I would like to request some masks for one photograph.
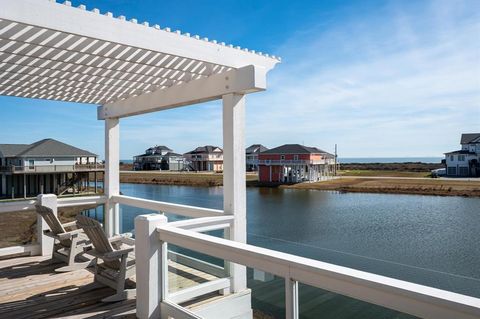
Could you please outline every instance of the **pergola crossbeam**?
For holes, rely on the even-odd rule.
[[[232,93],[243,94],[266,90],[266,70],[252,65],[241,68],[184,83],[148,93],[103,105],[98,108],[98,119],[119,118],[162,110],[172,108],[220,99],[225,95]]]

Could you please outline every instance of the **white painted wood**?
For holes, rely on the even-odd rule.
[[[205,319],[252,319],[253,315],[251,305],[251,293],[250,289],[247,289],[242,292],[225,296],[216,300],[205,303],[191,309],[196,314]]]
[[[299,303],[298,286],[298,282],[287,278],[285,280],[285,292],[286,300],[285,298],[286,315],[286,319],[299,319]]]
[[[212,292],[219,291],[230,287],[230,278],[221,278],[219,279],[213,280],[190,287],[181,290],[173,293],[170,293],[167,300],[173,303],[180,304],[187,301],[194,299],[194,298],[208,294]]]
[[[123,117],[157,111],[219,99],[223,96],[230,93],[245,94],[265,90],[266,88],[266,69],[252,65],[248,65],[239,69],[232,70],[200,79],[191,81],[159,90],[107,104],[103,105],[98,108],[98,119]]]
[[[205,273],[210,274],[222,278],[227,276],[227,272],[224,268],[214,264],[209,263],[205,261],[198,259],[179,253],[171,251],[168,251],[168,259],[176,262],[184,266],[199,270]]]
[[[141,208],[184,216],[191,217],[203,217],[220,216],[224,216],[223,211],[214,209],[204,208],[186,205],[177,204],[152,200],[143,199],[122,195],[114,195],[111,200],[117,203],[140,208]]]
[[[188,219],[172,222],[169,225],[173,227],[177,227],[179,228],[192,230],[201,227],[220,225],[226,224],[230,224],[234,220],[234,216],[230,215],[225,215],[227,216],[205,217],[190,219]]]
[[[224,162],[223,181],[224,203],[224,213],[234,215],[233,225],[227,233],[229,239],[242,243],[246,243],[247,230],[246,227],[246,182],[245,172],[246,170],[245,155],[245,96],[240,94],[228,94],[223,97],[223,148]],[[246,268],[242,265],[230,263],[228,266],[232,280],[231,288],[233,293],[242,291],[246,289]]]
[[[211,236],[186,230],[171,227],[167,226],[159,227],[159,236],[160,240],[189,249],[272,273],[276,275],[354,298],[420,317],[444,319],[456,318],[461,319],[471,319],[480,317],[480,299],[400,280],[297,256]]]
[[[39,244],[30,244],[28,245],[12,246],[8,247],[0,248],[0,257],[19,254],[28,253],[32,256],[41,254],[41,245]]]
[[[161,280],[165,280],[163,273],[169,270],[165,268],[167,261],[166,256],[162,259],[164,244],[158,240],[158,235],[155,229],[159,226],[168,223],[167,217],[160,214],[152,214],[150,215],[140,215],[135,218],[135,250],[136,262],[137,318],[143,319],[150,318],[158,318],[160,315],[160,302],[165,299],[163,294],[168,291],[168,287],[165,291],[165,287],[169,285]]]
[[[197,316],[197,315],[185,308],[168,301],[163,301],[160,306],[161,312],[160,319],[169,319],[173,318],[178,319],[206,319],[203,317]]]
[[[107,198],[105,205],[104,216],[105,214],[105,226],[106,232],[109,237],[119,233],[119,204],[113,201],[112,197],[119,194],[120,189],[119,176],[119,129],[119,118],[105,119],[105,163],[104,186],[104,192]]]
[[[120,44],[135,48],[140,48],[201,61],[238,68],[246,65],[253,64],[269,69],[274,67],[278,60],[250,52],[201,40],[152,27],[147,27],[141,24],[136,24],[120,19],[116,19],[106,15],[93,13],[85,10],[81,10],[47,1],[25,0],[12,1],[8,0],[0,0],[1,13],[0,18],[6,19],[53,30],[59,30],[68,34],[75,34],[88,38]]]
[[[40,245],[41,256],[51,256],[53,252],[54,240],[53,238],[45,235],[43,230],[48,230],[50,229],[48,225],[44,220],[40,214],[37,214],[37,240]],[[57,215],[57,211],[58,205],[57,196],[53,194],[41,194],[37,196],[37,200],[38,204],[46,207],[50,208],[55,216]]]
[[[97,196],[81,196],[62,198],[57,198],[58,206],[59,208],[66,207],[74,207],[88,205],[98,205],[106,203],[106,197],[102,195]],[[0,214],[3,213],[13,212],[30,211],[35,210],[35,206],[36,200],[14,200],[7,202],[0,202]]]

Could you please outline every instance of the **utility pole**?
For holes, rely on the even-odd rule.
[[[335,144],[334,162],[334,176],[337,176],[337,144]]]

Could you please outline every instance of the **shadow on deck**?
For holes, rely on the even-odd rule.
[[[94,282],[92,272],[88,270],[81,270],[65,273],[57,273],[53,270],[60,265],[51,263],[49,258],[34,256],[36,257],[21,257],[4,260],[0,260],[0,318],[91,318],[135,318],[136,299],[112,303],[104,303],[100,300],[115,293],[113,289]],[[215,279],[215,277],[184,266],[173,262],[169,268],[170,292],[180,289],[193,286],[200,283]]]

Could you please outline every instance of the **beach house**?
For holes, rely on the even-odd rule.
[[[334,155],[315,147],[310,147],[298,144],[286,144],[275,148],[261,152],[258,157],[259,173],[259,181],[266,183],[283,183],[312,182],[317,181],[331,177],[334,171],[335,159]]]
[[[0,317],[5,318],[119,318],[252,319],[258,298],[273,293],[269,288],[253,293],[247,281],[248,274],[255,271],[262,280],[275,277],[281,290],[274,306],[280,308],[286,319],[300,319],[302,313],[320,304],[326,305],[336,319],[343,316],[362,318],[372,318],[369,310],[359,310],[358,301],[393,309],[390,316],[444,319],[472,319],[480,317],[480,299],[465,295],[310,258],[254,245],[246,239],[253,234],[247,232],[247,201],[245,155],[246,95],[267,90],[267,74],[281,60],[271,55],[156,25],[82,5],[73,8],[72,1],[0,0],[0,95],[63,101],[54,105],[62,111],[75,112],[79,108],[97,108],[96,116],[104,125],[105,167],[104,190],[102,194],[64,198],[51,194],[41,194],[36,199],[0,201],[0,214],[36,214],[35,241],[18,243],[0,248]],[[214,190],[212,196],[221,196],[224,205],[215,208],[186,205],[182,193],[172,189],[182,204],[151,199],[147,190],[130,196],[120,191],[120,122],[130,117],[219,99],[222,127],[217,133],[223,138],[223,150],[218,147],[201,148],[191,152],[197,162],[205,168],[223,169],[223,188]],[[297,145],[289,145],[259,154],[259,158],[272,178],[300,178],[301,169],[307,175],[327,167],[333,156],[318,149]],[[95,260],[95,275],[86,269],[70,268],[65,272],[58,272],[49,260],[57,247],[55,240],[72,245],[82,232],[103,249],[81,249]],[[63,224],[81,228],[66,232],[59,221],[50,228],[42,214],[48,211],[52,225],[59,210],[67,208],[80,211],[93,206],[103,205],[102,223],[82,215],[75,221]],[[321,295],[301,294],[304,286],[316,287],[327,293]],[[122,233],[125,220],[133,223],[135,238]],[[213,13],[208,18],[225,30],[230,26]],[[121,206],[135,207],[139,215],[123,215]],[[234,13],[240,20],[245,13],[238,5]],[[264,224],[285,222],[276,218],[266,218]],[[291,71],[291,85],[302,85]],[[21,113],[15,102],[4,106]],[[83,154],[68,154],[71,159],[80,158]],[[281,167],[277,177],[270,168]],[[124,290],[127,276],[132,286]],[[261,218],[264,212],[256,211],[253,216]],[[291,214],[306,213],[293,208]],[[209,198],[199,203],[210,206]],[[308,299],[308,305],[300,303],[300,299]],[[80,103],[74,109],[67,103]],[[390,275],[396,276],[389,262]],[[283,240],[278,249],[288,246]],[[333,299],[338,294],[343,302]],[[35,124],[46,125],[39,120]]]
[[[465,133],[461,135],[460,145],[462,149],[445,153],[446,175],[452,177],[480,177],[480,133]]]
[[[260,144],[254,144],[248,147],[247,147],[245,152],[246,154],[246,170],[249,171],[258,171],[258,155],[262,152],[267,150],[269,149]]]
[[[165,146],[160,146],[156,145],[147,149],[144,154],[134,156],[133,161],[133,170],[164,170],[179,171],[185,169],[185,161],[184,157],[180,154],[173,152],[173,150]]]
[[[216,172],[223,171],[223,149],[217,146],[207,145],[205,146],[201,146],[191,151],[184,154],[185,159],[187,160],[193,170],[200,171],[212,171]]]
[[[89,179],[97,181],[97,173],[104,171],[102,165],[97,164],[97,155],[90,152],[53,139],[44,139],[31,144],[0,144],[0,174],[1,178],[0,189],[0,197],[6,198],[31,197],[43,193],[66,194],[92,191],[88,185]],[[96,181],[92,190],[96,192]]]

